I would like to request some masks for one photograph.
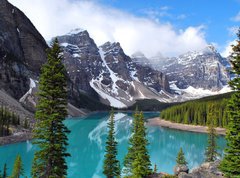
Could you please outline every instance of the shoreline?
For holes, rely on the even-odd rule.
[[[32,140],[32,133],[30,132],[20,132],[16,135],[12,135],[3,137],[0,137],[0,146],[4,146],[17,143],[24,142],[28,140]]]
[[[208,133],[207,128],[209,127],[205,126],[200,126],[184,124],[179,123],[175,123],[161,119],[158,117],[154,117],[156,118],[151,118],[147,120],[147,125],[152,126],[158,126],[173,129],[185,131],[201,133]],[[216,127],[216,132],[218,135],[222,135],[225,136],[226,134],[226,129],[224,128]]]
[[[151,118],[147,119],[147,123],[146,124],[150,126],[158,126],[173,129],[185,131],[195,132],[200,133],[208,133],[207,128],[207,126],[201,126],[189,125],[185,124],[175,123],[161,119],[158,117],[153,117],[155,118]],[[18,134],[4,137],[0,137],[0,146],[12,144],[22,142],[33,139],[32,138],[32,133],[30,132],[19,132]],[[226,129],[217,127],[216,129],[216,133],[219,135],[226,135]]]

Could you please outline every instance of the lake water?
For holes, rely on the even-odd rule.
[[[102,173],[102,166],[104,155],[105,142],[107,134],[107,120],[109,116],[107,113],[97,113],[81,118],[69,119],[65,121],[66,124],[71,131],[69,135],[69,145],[68,150],[72,157],[67,158],[68,168],[68,178],[100,178],[104,177]],[[204,161],[204,151],[207,144],[207,134],[203,134],[176,130],[158,127],[158,126],[147,127],[149,146],[149,151],[152,164],[156,164],[159,171],[170,173],[173,173],[173,168],[175,164],[175,159],[181,146],[184,150],[186,159],[190,168],[196,167]],[[0,171],[3,167],[3,163],[7,163],[8,167],[8,171],[10,174],[15,157],[19,153],[22,158],[24,166],[25,174],[30,177],[31,164],[36,147],[31,144],[31,142],[24,142],[0,147]],[[131,130],[130,126],[132,122],[131,113],[115,113],[116,125],[116,136],[118,143],[118,157],[122,164],[124,156],[127,152],[128,140],[131,134]],[[221,153],[226,144],[223,137],[219,137],[218,140],[219,152]],[[159,113],[144,113],[145,117],[159,116]]]

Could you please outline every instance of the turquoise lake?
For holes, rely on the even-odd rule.
[[[67,119],[65,122],[68,127],[71,131],[69,135],[69,145],[68,150],[72,157],[67,158],[68,168],[68,178],[103,178],[102,169],[102,165],[104,156],[105,142],[107,134],[107,120],[109,116],[107,113],[95,113],[86,117]],[[175,164],[175,160],[180,147],[182,147],[190,169],[196,167],[204,161],[204,151],[207,144],[207,134],[203,134],[169,129],[156,126],[147,126],[148,139],[150,144],[148,146],[152,164],[157,164],[158,171],[170,173],[173,173],[173,168]],[[30,143],[32,142],[24,142],[22,143],[13,144],[0,147],[0,171],[3,167],[4,163],[7,163],[8,167],[8,173],[10,174],[13,163],[15,158],[18,153],[21,155],[23,161],[25,173],[29,178],[30,176],[31,165],[34,153],[37,148]],[[118,142],[118,157],[122,164],[124,156],[127,153],[128,141],[131,134],[132,113],[115,113],[116,127],[116,138]],[[226,144],[223,137],[218,137],[219,152],[222,153]],[[159,116],[159,113],[144,113],[145,117],[147,118],[155,116]]]

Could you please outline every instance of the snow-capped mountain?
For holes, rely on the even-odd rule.
[[[228,59],[222,57],[211,44],[201,51],[197,51],[189,52],[178,57],[168,58],[164,58],[161,56],[157,57],[157,56],[151,59],[152,65],[157,70],[161,71],[167,75],[170,83],[170,88],[179,94],[185,96],[178,97],[182,100],[221,93],[227,92],[231,90],[227,86],[227,84],[230,79],[230,77],[228,69],[230,69],[230,64]]]
[[[94,97],[98,97],[100,101],[111,106],[121,108],[129,106],[134,103],[137,99],[150,98],[154,98],[166,102],[170,99],[169,95],[170,90],[168,80],[164,74],[147,66],[143,66],[138,64],[125,54],[119,43],[112,43],[108,42],[98,48],[90,37],[87,31],[76,31],[72,33],[58,37],[64,53],[64,62],[70,78],[74,86],[73,85],[74,90],[86,93],[86,94]]]

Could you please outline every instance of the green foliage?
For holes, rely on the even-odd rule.
[[[129,110],[133,110],[137,107],[140,109],[138,110],[147,111],[160,111],[167,108],[177,104],[179,103],[164,103],[159,101],[155,99],[144,99],[142,100],[137,100],[136,103],[135,103],[131,106],[126,109]]]
[[[24,176],[24,172],[23,165],[21,158],[20,154],[19,156],[18,154],[15,160],[13,170],[11,175],[10,178],[20,178],[20,176]]]
[[[220,169],[224,172],[225,176],[230,178],[240,178],[240,27],[237,35],[238,37],[237,44],[233,46],[232,50],[233,50],[231,63],[233,67],[231,72],[235,74],[235,78],[230,82],[229,83],[232,88],[236,91],[234,95],[231,98],[231,99],[228,104],[229,124],[228,124],[226,136],[227,143],[227,147],[225,150],[225,154],[223,159],[220,165]]]
[[[107,178],[111,178],[115,177],[120,176],[120,164],[116,157],[117,155],[117,143],[115,139],[115,134],[114,127],[115,123],[114,118],[114,111],[112,110],[109,120],[108,126],[109,132],[108,130],[108,135],[107,139],[106,144],[104,159],[103,172],[106,176]]]
[[[228,99],[221,99],[213,101],[203,100],[191,101],[178,105],[168,108],[165,110],[161,111],[160,117],[163,119],[168,120],[174,122],[187,124],[200,125],[201,125],[205,126],[209,124],[213,118],[214,120],[214,126],[217,127],[227,127],[228,123],[228,118],[227,107]],[[209,113],[209,108],[210,104],[213,108],[214,112],[210,118]]]
[[[15,113],[10,111],[5,107],[1,106],[0,111],[0,137],[2,136],[6,136],[11,134],[10,129],[10,125],[17,126],[21,124],[18,121],[18,117]]]
[[[157,166],[158,165],[154,164],[154,168],[153,173],[157,173]]]
[[[178,153],[176,160],[177,165],[187,165],[188,164],[185,158],[184,153],[181,147],[180,150]]]
[[[165,175],[161,178],[177,178],[177,176],[171,175]]]
[[[133,126],[132,132],[132,136],[129,141],[129,145],[128,152],[125,158],[124,163],[125,168],[124,172],[126,175],[130,175],[130,177],[139,178],[145,177],[151,174],[152,172],[151,168],[149,167],[151,166],[150,157],[147,149],[148,141],[146,137],[146,129],[144,125],[144,121],[143,112],[139,113],[137,110],[134,115]]]
[[[211,118],[211,123],[208,124],[208,143],[207,147],[205,151],[205,161],[208,162],[212,162],[216,160],[219,155],[217,151],[217,144],[216,140],[217,138],[216,131],[214,127],[215,120],[217,120],[218,119],[213,116],[215,116],[214,111],[215,111],[212,104],[211,106],[210,104],[209,109],[209,113],[208,117]]]
[[[67,176],[67,165],[65,159],[67,156],[71,156],[67,152],[66,148],[68,144],[67,142],[68,140],[67,135],[69,131],[63,123],[64,120],[67,115],[67,83],[66,72],[64,66],[61,61],[62,61],[62,53],[56,38],[48,52],[48,60],[46,64],[42,68],[39,85],[39,101],[37,106],[37,110],[35,114],[36,120],[37,121],[33,132],[34,143],[39,147],[39,150],[35,152],[34,157],[32,168],[32,177],[35,178],[43,177],[54,178],[58,177],[62,178]]]

